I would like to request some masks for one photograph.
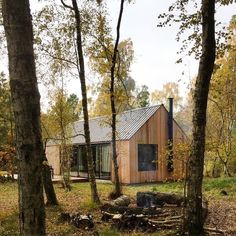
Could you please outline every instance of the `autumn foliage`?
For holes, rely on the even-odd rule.
[[[15,172],[16,174],[16,151],[15,147],[12,147],[7,145],[0,148],[0,175],[6,174],[7,175],[12,176]]]

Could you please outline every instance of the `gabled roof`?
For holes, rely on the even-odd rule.
[[[156,106],[153,106],[126,111],[118,115],[117,116],[117,140],[129,140],[148,120],[155,112],[159,109],[160,105]],[[89,121],[90,129],[90,133],[91,143],[107,142],[111,142],[111,127],[109,123],[110,117],[97,117],[99,118],[90,119]],[[80,144],[85,143],[83,127],[84,123],[83,121],[78,121],[73,124],[73,136],[76,136],[72,140],[72,144]]]

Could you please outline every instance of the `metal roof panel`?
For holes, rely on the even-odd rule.
[[[117,116],[117,140],[129,140],[146,122],[158,109],[160,105],[156,106],[153,106],[142,108],[135,109],[126,111],[118,115]],[[91,143],[106,142],[111,142],[111,127],[109,123],[110,117],[98,117],[89,120],[90,129],[90,133]],[[84,123],[83,121],[78,121],[73,124],[73,134],[72,143],[80,144],[85,143],[83,127]]]

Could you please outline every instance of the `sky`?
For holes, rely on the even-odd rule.
[[[156,89],[161,90],[163,85],[168,82],[175,82],[179,84],[181,97],[184,97],[187,93],[187,89],[190,79],[197,75],[198,62],[192,58],[188,57],[185,57],[183,63],[179,64],[175,63],[178,58],[177,53],[182,44],[176,42],[176,35],[178,31],[178,26],[174,26],[162,28],[157,28],[158,18],[159,14],[167,11],[168,7],[174,0],[135,0],[133,4],[125,4],[123,16],[121,24],[121,40],[129,38],[133,41],[135,59],[130,72],[131,76],[136,82],[140,86],[144,84],[148,86],[151,92]],[[230,20],[232,15],[236,14],[236,4],[225,7],[216,7],[216,19],[221,21],[223,25],[228,26]],[[108,0],[108,7],[110,15],[112,29],[115,29],[119,11],[120,0]],[[79,80],[74,80],[69,86],[69,92],[79,94],[80,88]],[[39,2],[35,0],[31,0],[31,9],[36,11]]]
[[[160,28],[156,26],[158,22],[157,16],[161,13],[166,12],[170,4],[174,0],[135,0],[134,4],[125,5],[121,26],[121,39],[130,38],[132,39],[134,45],[135,61],[131,68],[131,77],[137,81],[139,85],[146,84],[151,92],[156,89],[161,90],[164,83],[171,82],[175,82],[179,84],[181,95],[184,96],[190,79],[197,75],[198,63],[199,62],[189,57],[184,57],[184,62],[180,64],[175,63],[179,57],[177,53],[182,44],[176,42],[176,35],[178,31],[177,25],[170,27]],[[236,4],[229,7],[216,7],[216,19],[221,21],[223,25],[228,26],[230,20],[232,15],[236,14]],[[120,1],[116,0],[111,0],[108,5],[110,13],[111,13],[112,27],[115,28],[118,16],[119,5]]]

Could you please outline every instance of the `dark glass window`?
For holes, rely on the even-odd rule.
[[[88,170],[86,155],[86,147],[81,145],[80,147],[79,145],[78,154],[78,163],[79,171],[83,172],[87,172]]]
[[[91,145],[92,149],[93,163],[95,167],[95,171],[96,177],[101,178],[109,178],[111,173],[111,161],[110,148],[110,144],[99,144],[97,145]],[[76,170],[80,172],[88,172],[88,169],[86,157],[86,149],[85,145],[80,145],[75,148],[75,149],[73,153],[74,155],[73,154],[71,169]]]
[[[78,146],[74,145],[72,148],[71,164],[71,171],[78,171],[78,164],[79,166],[78,157]]]
[[[155,144],[138,144],[138,171],[152,171],[157,169],[157,150],[158,152],[157,145]]]

